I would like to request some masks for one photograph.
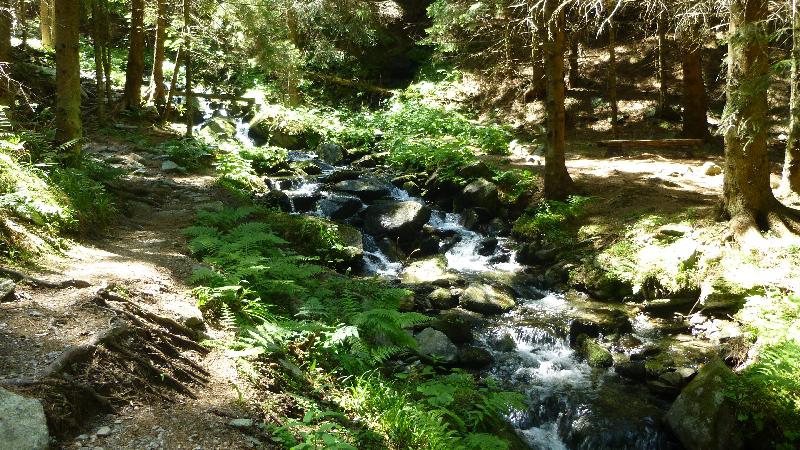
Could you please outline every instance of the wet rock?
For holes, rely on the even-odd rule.
[[[482,321],[479,318],[467,311],[462,310],[459,308],[442,311],[438,317],[430,323],[430,327],[445,333],[451,341],[457,344],[463,344],[471,342],[475,339],[473,331],[477,325]]]
[[[446,197],[451,198],[460,191],[459,185],[455,183],[441,172],[438,168],[425,182],[425,186],[429,193],[429,197],[438,198]]]
[[[494,254],[497,249],[499,242],[497,238],[489,237],[480,242],[477,247],[477,251],[479,255],[486,256],[490,256]]]
[[[506,312],[514,308],[516,304],[512,296],[502,290],[490,285],[474,283],[470,285],[461,296],[460,303],[465,309],[483,314],[498,314]]]
[[[317,193],[313,194],[303,193],[298,194],[294,193],[289,196],[293,206],[293,212],[297,212],[302,213],[312,211],[315,209],[318,201],[321,197],[321,195]]]
[[[361,200],[355,197],[335,196],[319,200],[318,207],[323,215],[337,221],[345,220],[353,216],[361,209],[363,204]]]
[[[586,359],[588,366],[596,368],[605,368],[613,366],[613,358],[612,354],[595,340],[584,335],[579,337],[577,342],[578,352]]]
[[[333,187],[333,190],[353,195],[358,197],[367,202],[374,201],[389,196],[392,189],[391,185],[380,180],[374,179],[357,179],[353,180],[347,180],[336,183]]]
[[[412,201],[403,202],[388,202],[371,205],[364,211],[365,223],[365,232],[378,237],[387,236],[398,238],[408,241],[412,240],[430,218],[431,213],[430,209],[421,203]]]
[[[682,387],[684,383],[683,384],[684,379],[681,374],[673,371],[669,371],[664,373],[659,376],[658,381],[669,386],[678,388]]]
[[[477,207],[484,208],[490,212],[494,213],[498,210],[500,206],[498,189],[494,183],[483,179],[479,179],[467,185],[462,191],[460,196],[456,200],[460,207]]]
[[[708,176],[717,176],[723,174],[723,169],[718,165],[710,161],[703,164],[700,169],[701,173]]]
[[[458,358],[458,349],[448,337],[445,333],[429,327],[424,330],[415,336],[418,346],[417,350],[421,355],[425,356],[448,363],[453,362]]]
[[[312,175],[318,175],[322,173],[322,169],[320,165],[314,161],[299,161],[291,164],[292,168],[297,172],[301,174]]]
[[[459,365],[463,367],[474,368],[478,369],[490,365],[494,360],[490,352],[480,347],[466,346],[458,350],[458,357]]]
[[[614,366],[614,370],[620,375],[627,378],[638,381],[645,381],[648,377],[648,373],[646,369],[644,361],[631,361],[629,362],[621,362]]]
[[[743,448],[743,441],[736,415],[734,404],[724,396],[724,391],[735,376],[720,358],[715,358],[703,367],[698,374],[681,393],[673,404],[666,416],[668,424],[684,446],[689,450],[722,449],[736,450]]]
[[[379,153],[366,155],[358,159],[352,163],[352,166],[359,168],[374,168],[385,163],[388,156],[388,152]]]
[[[254,199],[254,203],[258,205],[278,209],[285,212],[292,212],[292,203],[290,197],[285,192],[277,190],[273,190],[262,194],[257,194]]]
[[[379,239],[376,243],[379,248],[390,260],[395,261],[402,261],[407,259],[407,256],[399,246],[397,240],[386,237]]]
[[[630,358],[633,361],[642,361],[648,358],[652,357],[661,353],[663,351],[657,345],[651,344],[631,353]]]
[[[335,184],[343,181],[354,180],[359,179],[364,172],[360,170],[348,169],[343,169],[341,170],[337,170],[323,176],[320,179],[321,182],[327,184]]]
[[[672,399],[676,398],[681,392],[680,388],[674,385],[665,382],[660,379],[658,380],[651,380],[647,382],[647,388],[653,393],[660,396],[665,398]]]
[[[457,280],[457,275],[447,272],[447,263],[444,257],[439,256],[416,261],[405,267],[401,275],[401,281],[405,284],[429,284],[442,287],[448,287]]]
[[[510,334],[506,333],[499,336],[493,336],[489,338],[488,342],[492,349],[496,351],[503,352],[512,352],[516,350],[517,346],[516,342]]]
[[[343,160],[345,155],[342,147],[336,144],[330,143],[322,143],[316,150],[318,157],[323,161],[328,164],[334,165],[339,163]]]
[[[676,312],[688,312],[696,302],[694,298],[679,298],[657,299],[645,301],[643,304],[643,310],[659,317],[671,317]]]
[[[764,289],[758,287],[747,289],[738,286],[721,278],[703,283],[701,287],[699,302],[700,307],[706,314],[711,313],[734,313],[743,307],[748,297],[762,293]]]
[[[6,301],[10,301],[14,299],[16,285],[14,281],[10,279],[4,278],[0,278],[0,302]]]
[[[450,289],[444,288],[437,288],[428,295],[427,298],[431,306],[435,309],[449,309],[458,306],[458,297],[453,295]]]
[[[38,400],[26,398],[4,389],[0,387],[0,448],[10,449],[43,450],[48,448],[50,439],[47,423],[42,404]]]
[[[569,338],[570,346],[574,348],[578,341],[580,336],[587,336],[591,338],[595,338],[599,336],[600,332],[600,327],[597,323],[582,319],[572,320],[570,324],[569,333]]]

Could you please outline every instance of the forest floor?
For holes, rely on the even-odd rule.
[[[83,280],[89,287],[44,288],[21,284],[17,288],[17,300],[0,305],[0,379],[37,378],[67,347],[81,344],[124,317],[96,301],[100,289],[123,293],[137,307],[162,317],[179,319],[198,314],[186,283],[197,261],[189,256],[181,230],[191,224],[197,211],[212,208],[228,199],[224,191],[215,187],[213,176],[169,174],[161,170],[162,161],[145,149],[112,142],[94,142],[87,147],[115,166],[137,166],[137,174],[120,180],[120,193],[129,200],[120,204],[123,213],[120,222],[98,238],[71,245],[63,254],[47,256],[36,262],[34,277],[50,280]],[[229,424],[235,419],[253,419],[254,412],[248,405],[248,384],[240,380],[234,360],[217,349],[203,355],[194,350],[181,352],[208,372],[205,382],[187,383],[195,399],[154,383],[155,391],[133,380],[128,389],[114,400],[115,412],[81,424],[76,428],[59,426],[58,448],[171,449],[233,449],[260,446],[255,427],[234,427]],[[93,378],[126,380],[121,371],[136,370],[134,362],[128,360],[117,366],[89,367]],[[204,338],[224,338],[226,333],[206,328]]]

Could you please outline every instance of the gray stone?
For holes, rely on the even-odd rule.
[[[494,183],[483,179],[478,179],[465,187],[462,192],[459,202],[466,207],[477,207],[484,208],[492,212],[497,211],[500,206],[498,189]]]
[[[176,317],[177,321],[192,329],[200,331],[205,329],[204,319],[202,313],[198,307],[185,301],[173,301],[166,304],[164,308],[172,312]]]
[[[421,203],[412,201],[394,202],[379,203],[368,207],[364,213],[365,219],[364,228],[366,232],[378,237],[387,236],[398,238],[408,238],[420,231],[422,227],[430,218],[431,213],[430,209]]]
[[[344,220],[353,216],[362,208],[363,204],[361,200],[354,197],[335,196],[333,197],[325,198],[319,201],[318,207],[323,216],[331,218],[333,220]]]
[[[103,426],[97,430],[95,434],[98,436],[107,436],[111,434],[112,432],[111,428],[108,426]]]
[[[37,399],[30,399],[0,388],[0,449],[7,450],[43,450],[48,448],[50,439],[45,415],[42,404]]]
[[[490,285],[474,283],[470,285],[461,296],[460,303],[465,309],[483,314],[498,314],[506,312],[514,308],[516,304],[512,296],[502,290]]]
[[[364,173],[360,170],[348,169],[343,169],[341,170],[336,170],[332,172],[321,177],[320,181],[326,184],[333,184],[349,180],[355,180],[359,178]]]
[[[483,348],[471,346],[467,346],[459,349],[458,354],[459,365],[464,367],[473,368],[482,368],[491,364],[494,360],[490,352]]]
[[[211,119],[203,125],[201,131],[213,137],[227,139],[233,139],[236,135],[236,125],[229,119],[218,116]]]
[[[377,200],[389,196],[392,189],[391,185],[380,180],[374,179],[357,179],[353,180],[347,180],[336,183],[333,187],[334,190],[357,196],[363,200],[368,202]]]
[[[668,424],[684,446],[689,450],[737,450],[743,448],[744,444],[735,410],[735,405],[724,396],[724,391],[735,376],[720,358],[715,358],[703,367],[698,374],[681,393],[675,401],[666,416]]]
[[[516,342],[513,338],[508,332],[500,336],[494,336],[489,339],[489,345],[495,350],[501,352],[511,352],[516,350],[517,346]]]
[[[0,278],[0,302],[5,301],[13,300],[15,292],[16,285],[13,280],[4,278]]]
[[[176,163],[170,160],[167,160],[162,162],[161,166],[161,170],[165,172],[171,172],[180,171],[184,169]]]
[[[673,237],[681,237],[688,234],[692,232],[692,227],[687,225],[675,224],[668,224],[662,226],[658,229],[658,233],[661,235]]]
[[[458,297],[453,295],[450,289],[444,288],[437,288],[429,294],[427,298],[431,306],[436,309],[449,309],[458,306]]]
[[[624,362],[617,364],[614,368],[615,372],[624,377],[631,379],[640,381],[645,380],[648,376],[647,370],[644,361],[632,361],[628,362]]]
[[[426,328],[415,337],[418,345],[418,350],[420,354],[426,356],[445,362],[454,362],[458,356],[458,349],[448,337],[443,332],[430,328]]]
[[[230,426],[236,428],[248,428],[252,427],[254,423],[252,419],[242,418],[232,419],[228,424]]]
[[[401,275],[401,281],[405,284],[431,284],[446,287],[453,283],[457,280],[457,275],[447,272],[447,262],[443,257],[439,256],[417,261],[416,261],[405,267]]]

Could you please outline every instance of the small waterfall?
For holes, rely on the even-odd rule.
[[[429,224],[438,231],[447,234],[456,234],[460,238],[456,244],[445,253],[449,268],[457,272],[478,273],[498,270],[512,272],[522,268],[514,262],[515,256],[513,252],[509,252],[507,262],[495,262],[497,253],[488,256],[480,254],[479,247],[487,236],[467,229],[463,226],[463,219],[461,215],[454,213],[445,213],[436,210],[432,215]],[[505,240],[498,240],[498,248],[502,248]]]
[[[363,235],[364,245],[364,253],[365,273],[373,275],[378,275],[390,278],[396,278],[402,270],[403,266],[401,262],[394,262],[389,259],[377,245],[373,237],[369,235]]]

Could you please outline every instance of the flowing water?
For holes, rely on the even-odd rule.
[[[681,449],[660,420],[670,404],[649,392],[643,385],[627,382],[610,370],[590,368],[570,347],[568,332],[570,323],[576,316],[576,307],[562,294],[544,291],[536,298],[517,298],[518,308],[510,313],[491,319],[477,334],[477,344],[490,351],[496,361],[485,373],[498,380],[505,389],[522,392],[527,400],[528,410],[515,412],[507,418],[532,449]],[[515,262],[516,256],[507,239],[483,234],[467,229],[462,215],[434,210],[428,223],[442,236],[448,236],[440,246],[449,270],[473,279],[499,272],[509,274],[522,272],[525,268]],[[403,262],[394,260],[382,251],[374,237],[364,234],[364,273],[396,280],[404,268]],[[292,198],[322,198],[339,194],[328,192],[316,177],[285,181],[278,186]],[[648,326],[647,317],[635,320],[634,331],[642,341],[652,341],[658,338]],[[251,146],[246,121],[236,121],[237,139]],[[395,187],[390,196],[397,201],[422,201]],[[294,161],[318,161],[314,153],[290,152],[289,158]],[[497,245],[489,251],[482,247],[488,238],[497,239]],[[319,165],[324,175],[340,169],[323,163]],[[307,212],[320,216],[323,212],[318,208]],[[537,292],[537,286],[528,286],[526,292]],[[293,212],[298,213],[293,202]]]

